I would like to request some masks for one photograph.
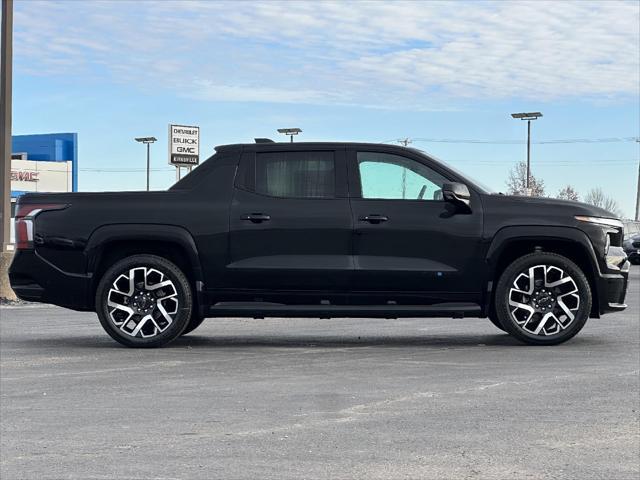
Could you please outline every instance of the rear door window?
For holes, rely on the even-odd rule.
[[[308,152],[271,152],[257,153],[255,163],[255,189],[256,193],[274,197],[291,198],[336,198],[336,170],[334,153],[325,151],[310,151]]]

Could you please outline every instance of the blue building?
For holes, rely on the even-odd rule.
[[[53,133],[51,134],[17,135],[12,136],[11,194],[13,199],[26,192],[54,192],[77,191],[78,187],[78,174],[77,133]]]

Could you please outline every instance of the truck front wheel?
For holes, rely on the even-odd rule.
[[[205,319],[205,317],[201,316],[194,311],[195,312],[192,312],[190,320],[185,329],[182,333],[181,335],[186,335],[199,327]]]
[[[526,343],[536,345],[553,345],[567,341],[579,332],[585,324],[591,311],[592,297],[589,283],[584,273],[575,263],[563,256],[554,253],[536,252],[517,259],[506,268],[500,277],[497,287],[495,301],[496,312],[500,323],[508,333]]]
[[[164,258],[152,255],[135,255],[120,260],[107,270],[100,280],[96,293],[96,309],[100,322],[107,333],[118,342],[129,347],[157,347],[165,345],[179,337],[188,326],[193,308],[192,292],[186,276],[176,265]]]

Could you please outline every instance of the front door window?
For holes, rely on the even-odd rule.
[[[419,162],[397,155],[373,152],[357,152],[357,161],[360,178],[362,199],[414,200],[421,200],[434,201],[442,200],[442,184],[448,181],[445,177]]]

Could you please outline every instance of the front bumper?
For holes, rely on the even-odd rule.
[[[632,250],[626,251],[626,253],[630,262],[634,263],[638,263],[640,260],[640,249],[636,249]]]
[[[627,307],[625,300],[627,289],[630,263],[627,259],[618,272],[605,274],[600,274],[597,283],[599,303],[599,314],[605,314],[610,312],[621,311]]]
[[[17,250],[9,270],[9,278],[11,286],[18,298],[27,301],[49,303],[76,310],[93,310],[93,302],[91,298],[91,276],[71,273],[63,271],[39,255],[33,250]]]

